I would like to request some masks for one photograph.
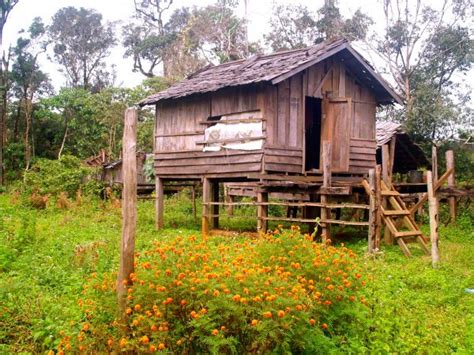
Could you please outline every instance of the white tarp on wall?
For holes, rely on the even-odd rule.
[[[205,143],[203,150],[204,152],[211,151],[219,151],[224,148],[226,149],[245,150],[260,150],[263,146],[263,139],[259,139],[263,136],[263,126],[262,122],[242,123],[232,123],[218,123],[205,129]]]

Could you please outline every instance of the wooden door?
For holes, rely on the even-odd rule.
[[[323,112],[321,140],[321,144],[325,141],[331,142],[332,152],[332,170],[335,172],[345,172],[349,171],[349,154],[351,130],[351,98],[339,98],[337,99],[323,99]]]

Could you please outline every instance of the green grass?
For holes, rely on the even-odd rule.
[[[86,278],[93,272],[107,272],[117,269],[121,231],[121,211],[110,203],[86,198],[79,207],[75,205],[67,210],[60,210],[52,203],[44,210],[35,210],[15,202],[8,194],[0,194],[0,353],[41,352],[54,347],[59,340],[59,332],[74,322],[81,321],[82,314],[77,302]],[[440,243],[441,263],[439,269],[433,269],[429,258],[416,249],[413,258],[407,260],[396,246],[384,247],[382,254],[374,258],[365,256],[366,241],[362,238],[340,238],[351,248],[358,252],[360,265],[373,277],[367,285],[366,294],[369,307],[352,326],[347,343],[341,345],[341,352],[372,353],[474,353],[474,295],[465,292],[465,288],[474,288],[474,218],[471,210],[463,211],[456,225],[440,228]],[[140,202],[136,247],[138,251],[149,248],[153,241],[198,233],[200,229],[200,215],[194,220],[190,200],[184,194],[166,200],[165,228],[157,233],[154,229],[153,201]],[[222,217],[222,227],[242,231],[253,230],[256,220],[250,216],[237,219]],[[235,210],[236,215],[254,215],[254,209]]]

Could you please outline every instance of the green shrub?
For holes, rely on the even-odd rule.
[[[39,159],[29,171],[25,172],[22,188],[25,193],[29,195],[35,192],[41,195],[57,195],[62,192],[66,192],[69,196],[73,196],[85,182],[86,178],[92,173],[92,169],[83,166],[80,159],[72,156],[64,156],[58,160]]]

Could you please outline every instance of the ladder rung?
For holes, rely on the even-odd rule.
[[[382,196],[398,196],[400,195],[398,191],[390,190],[382,190],[381,193]]]
[[[400,238],[412,236],[418,236],[422,235],[421,231],[407,231],[403,232],[399,232],[395,233],[395,237],[397,238]]]
[[[407,210],[384,210],[383,213],[386,216],[397,216],[410,215],[410,212]]]

